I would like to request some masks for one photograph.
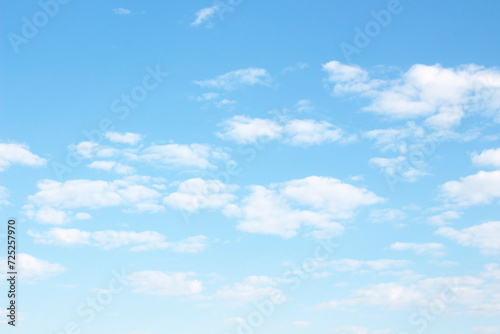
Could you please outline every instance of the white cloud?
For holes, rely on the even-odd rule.
[[[196,19],[190,24],[193,26],[198,26],[210,20],[217,12],[220,8],[218,5],[214,5],[214,6],[201,9],[195,13],[196,17]]]
[[[426,124],[437,129],[447,129],[457,125],[466,114],[479,111],[488,116],[498,117],[498,110],[500,106],[500,73],[497,69],[481,67],[473,64],[460,66],[455,68],[445,68],[438,64],[432,66],[417,64],[413,66],[399,77],[393,80],[372,79],[367,71],[359,67],[342,64],[334,60],[324,65],[323,69],[328,73],[328,81],[333,84],[333,94],[353,93],[371,99],[370,103],[364,110],[396,118],[404,118],[427,117]]]
[[[233,303],[243,303],[261,300],[265,298],[271,298],[275,304],[285,301],[286,298],[281,290],[277,288],[275,280],[269,277],[263,276],[251,276],[244,279],[241,283],[225,286],[217,290],[216,295],[217,299],[227,300]]]
[[[367,72],[358,66],[345,65],[337,61],[331,61],[323,65],[323,69],[328,73],[328,80],[332,82],[339,82],[337,89],[341,88],[340,83],[346,84],[351,83],[349,86],[352,90],[354,88],[350,85],[353,83],[360,83],[368,80],[368,72]]]
[[[209,160],[217,156],[217,152],[213,151],[210,146],[201,144],[179,145],[181,144],[167,144],[165,145],[154,145],[146,148],[139,157],[139,159],[145,161],[166,166],[181,167],[199,168],[203,169],[215,167]]]
[[[295,236],[302,225],[308,226],[313,229],[312,236],[316,238],[327,238],[336,236],[342,233],[343,227],[333,220],[352,218],[357,208],[362,206],[371,205],[383,200],[365,189],[352,186],[333,178],[312,176],[306,178],[273,185],[269,188],[254,185],[250,187],[251,194],[244,198],[239,205],[228,206],[225,210],[225,214],[239,218],[238,229],[252,233],[275,234],[287,239]]]
[[[156,145],[128,147],[117,148],[109,146],[97,144],[93,142],[81,142],[76,145],[70,145],[70,149],[76,154],[85,159],[90,159],[101,158],[88,164],[90,168],[116,172],[120,174],[129,174],[134,173],[135,169],[128,165],[134,163],[146,163],[172,168],[194,168],[198,169],[215,168],[215,163],[219,161],[228,161],[229,155],[220,148],[212,148],[210,145],[194,143],[189,145],[171,143],[163,145]],[[142,136],[137,134],[129,133],[122,134],[109,132],[105,134],[115,143],[125,143],[132,144],[142,140]],[[123,163],[116,162],[117,159],[121,159]]]
[[[459,230],[454,229],[450,227],[440,227],[435,233],[455,241],[462,245],[478,248],[485,254],[500,254],[500,221],[495,221],[481,224]]]
[[[206,208],[223,208],[225,207],[236,198],[232,193],[239,187],[235,185],[227,185],[217,180],[204,180],[200,178],[193,178],[179,184],[176,192],[171,193],[163,199],[164,203],[176,209],[188,211],[195,211]]]
[[[271,77],[267,70],[260,68],[247,68],[229,72],[211,79],[195,81],[195,83],[202,87],[208,87],[222,89],[230,91],[238,88],[242,86],[269,85],[271,81]]]
[[[220,96],[220,94],[215,92],[208,92],[204,93],[200,96],[195,99],[198,101],[208,101],[216,99]]]
[[[384,200],[364,188],[360,188],[343,182],[337,179],[329,177],[311,176],[306,178],[289,181],[281,185],[281,193],[288,198],[302,205],[307,205],[321,212],[328,213],[333,219],[348,219],[353,217],[355,209],[359,207],[371,205],[379,203]]]
[[[460,219],[460,215],[458,212],[450,210],[427,218],[427,222],[432,225],[437,226],[448,225],[450,220]]]
[[[252,186],[250,195],[243,199],[241,206],[237,211],[237,216],[241,219],[237,228],[246,232],[278,235],[284,238],[290,238],[296,235],[298,230],[302,224],[316,225],[329,223],[328,217],[309,211],[293,210],[284,198],[275,191],[261,186]],[[339,232],[343,229],[339,226],[335,229]]]
[[[242,115],[236,115],[218,125],[224,129],[216,135],[225,140],[230,140],[244,144],[281,139],[288,144],[296,146],[302,146],[317,145],[332,142],[348,143],[356,140],[356,136],[347,134],[341,129],[326,121],[317,121],[309,119],[296,119],[275,121],[270,119],[252,118]]]
[[[472,155],[472,162],[476,165],[481,166],[485,166],[500,167],[500,148],[496,148],[498,149],[492,149],[484,150],[480,154],[474,153]]]
[[[34,154],[30,151],[28,146],[23,144],[5,143],[0,143],[0,172],[5,170],[11,165],[16,164],[28,166],[42,166],[46,164],[46,160]]]
[[[57,225],[61,225],[68,222],[70,219],[68,215],[65,211],[59,210],[49,207],[44,206],[36,210],[35,210],[33,205],[25,205],[23,208],[25,213],[29,219],[34,219],[40,223],[44,223]]]
[[[168,242],[166,236],[160,233],[152,231],[137,232],[129,231],[116,231],[110,230],[90,232],[74,229],[66,229],[54,228],[46,232],[40,233],[29,230],[27,234],[34,238],[34,243],[68,246],[84,245],[98,247],[107,250],[127,246],[132,251],[142,251],[153,250],[170,249],[175,252],[192,253],[196,253],[205,249],[207,244],[207,237],[202,235],[190,237],[176,242]]]
[[[62,273],[66,270],[62,265],[55,263],[51,263],[34,257],[28,254],[24,253],[19,253],[16,258],[17,271],[18,271],[21,279],[25,282],[30,284],[34,283],[39,280],[45,279],[49,277],[58,275]],[[0,260],[0,264],[2,268],[7,268],[7,261],[4,259]]]
[[[409,250],[413,251],[417,254],[428,254],[438,256],[444,255],[443,248],[444,250],[444,245],[437,243],[409,243],[398,242],[391,244],[390,249],[399,251],[404,250]]]
[[[465,206],[483,204],[487,204],[496,199],[500,198],[500,170],[488,172],[481,171],[476,174],[460,178],[460,181],[449,181],[442,185],[440,189],[442,196],[460,205]]]
[[[394,158],[388,158],[374,157],[369,160],[369,164],[373,167],[378,167],[382,173],[387,174],[391,178],[402,181],[409,182],[414,182],[418,180],[421,176],[426,175],[426,173],[412,164],[410,164],[405,156],[401,156]]]
[[[107,171],[113,171],[119,174],[131,174],[135,172],[135,168],[129,166],[123,165],[114,161],[93,161],[92,163],[88,165],[90,168]]]
[[[298,146],[303,145],[307,146],[310,145],[320,144],[328,142],[336,142],[344,139],[345,135],[342,129],[334,127],[333,125],[325,121],[319,122],[312,120],[302,120],[296,119],[288,122],[284,127],[284,132],[290,136],[288,140],[290,144]],[[355,140],[355,137],[352,136],[344,140],[348,142]]]
[[[144,185],[138,183],[140,178],[133,177],[129,177],[124,179],[111,181],[95,180],[72,180],[61,182],[50,180],[43,180],[37,183],[39,191],[35,194],[28,197],[29,204],[23,207],[25,213],[31,219],[35,219],[41,222],[56,224],[61,224],[68,221],[70,212],[64,210],[80,208],[97,209],[107,207],[123,206],[131,210],[139,212],[158,212],[164,210],[164,207],[158,204],[161,194],[157,191]]]
[[[215,103],[215,105],[217,108],[221,108],[231,106],[237,103],[237,101],[235,100],[223,99]]]
[[[131,14],[131,11],[129,9],[121,8],[115,8],[114,10],[113,8],[113,13],[119,15],[127,15]]]
[[[375,146],[379,148],[382,152],[391,151],[397,152],[401,154],[406,154],[410,148],[409,140],[419,143],[428,138],[427,137],[424,129],[418,126],[416,126],[414,122],[408,122],[405,127],[398,128],[378,129],[365,132],[364,137],[375,140]]]
[[[328,308],[344,310],[349,310],[357,306],[364,306],[381,307],[391,309],[400,309],[420,307],[427,307],[433,300],[440,299],[443,293],[443,288],[447,287],[449,292],[447,292],[447,300],[451,300],[451,297],[460,295],[461,304],[464,304],[470,307],[474,307],[478,300],[474,298],[481,298],[486,302],[491,302],[490,296],[486,293],[477,290],[486,282],[482,279],[466,276],[464,277],[443,277],[423,279],[415,283],[408,284],[394,283],[395,282],[368,285],[367,287],[354,290],[348,298],[338,300],[334,300],[318,305],[319,308]],[[449,303],[445,306],[451,307]]]
[[[277,122],[269,119],[252,118],[240,115],[233,116],[233,118],[226,120],[219,125],[223,128],[223,131],[216,134],[224,140],[232,140],[244,144],[280,138],[283,129]]]
[[[138,134],[129,132],[124,133],[114,132],[105,132],[105,137],[110,141],[114,143],[122,143],[126,144],[135,145],[139,143],[142,139],[142,136]]]
[[[195,295],[201,293],[202,289],[202,282],[191,278],[195,276],[194,272],[165,274],[167,273],[159,271],[138,271],[128,276],[128,283],[136,288],[132,292],[162,296],[182,296]]]
[[[304,100],[299,100],[295,105],[294,107],[297,112],[299,113],[310,112],[314,110],[314,108],[311,101],[306,99],[302,99]]]

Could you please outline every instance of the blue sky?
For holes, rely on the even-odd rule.
[[[19,309],[18,329],[9,327],[2,312],[2,331],[24,333],[158,334],[163,333],[301,333],[382,334],[391,333],[500,334],[500,217],[500,91],[498,2],[490,1],[330,1],[254,1],[236,0],[175,2],[131,1],[88,2],[44,0],[2,3],[2,35],[0,139],[0,211],[5,224],[10,216],[18,219]],[[1,255],[1,304],[6,306],[5,253]]]

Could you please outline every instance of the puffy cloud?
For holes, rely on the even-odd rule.
[[[315,209],[330,214],[333,219],[348,219],[353,217],[355,209],[359,207],[373,205],[383,201],[384,200],[366,189],[353,186],[331,177],[310,176],[303,179],[298,179],[286,182],[281,185],[281,193],[288,198],[302,205],[310,206]]]
[[[487,115],[492,115],[498,118],[498,110],[500,106],[500,73],[497,69],[481,67],[473,64],[460,66],[455,68],[446,68],[438,64],[431,66],[419,64],[413,66],[399,77],[392,80],[371,79],[369,73],[360,67],[342,64],[336,61],[332,61],[322,66],[328,75],[328,82],[333,83],[333,94],[355,93],[372,101],[364,110],[396,118],[427,117],[426,124],[437,129],[447,129],[459,124],[462,118],[468,113],[480,111]]]
[[[194,82],[202,87],[208,87],[222,89],[230,91],[238,88],[242,86],[265,85],[269,85],[271,81],[271,77],[267,70],[260,68],[247,68],[245,69],[241,69],[229,72],[211,79],[205,80],[199,80]]]
[[[218,125],[224,129],[216,134],[224,140],[229,140],[244,144],[282,139],[287,144],[295,146],[304,146],[317,145],[332,142],[348,143],[356,140],[356,135],[348,135],[341,129],[328,122],[324,121],[319,122],[311,119],[271,120],[272,119],[251,118],[247,116],[237,115],[225,121]]]
[[[343,231],[343,227],[333,220],[352,218],[355,210],[359,207],[376,204],[384,200],[363,188],[358,188],[334,178],[312,176],[306,178],[273,185],[269,188],[254,185],[250,187],[251,193],[241,201],[240,205],[228,206],[225,211],[226,215],[239,217],[240,221],[237,227],[241,230],[253,233],[273,234],[286,238],[290,238],[296,235],[299,228],[303,225],[313,228],[312,236],[316,238],[328,238],[338,235]]]
[[[465,206],[483,204],[488,204],[500,197],[500,170],[488,172],[482,170],[476,174],[461,178],[460,181],[449,181],[442,185],[440,189],[442,196],[457,204]]]
[[[88,245],[102,248],[106,250],[126,246],[132,251],[142,251],[162,249],[170,249],[175,252],[194,253],[200,252],[206,248],[207,237],[202,235],[190,237],[176,242],[168,242],[166,236],[157,232],[151,231],[138,232],[128,231],[116,231],[110,230],[90,232],[74,229],[66,229],[55,228],[43,233],[28,231],[28,235],[34,238],[35,243],[69,246],[82,245]]]
[[[139,180],[133,177],[111,181],[81,179],[62,182],[51,180],[43,180],[37,183],[38,192],[28,197],[29,204],[24,206],[24,210],[28,217],[46,223],[61,224],[67,221],[69,212],[63,210],[82,208],[97,209],[107,207],[123,206],[129,209],[140,212],[156,212],[164,210],[163,206],[158,204],[161,195],[158,191],[141,184],[137,184]]]
[[[333,142],[342,141],[347,142],[355,140],[356,136],[350,136],[345,139],[345,134],[342,129],[334,127],[333,125],[328,122],[319,122],[312,120],[303,120],[296,119],[288,121],[284,127],[284,131],[289,137],[288,141],[292,145],[298,146],[303,145],[311,145],[320,144],[328,142]]]
[[[30,151],[28,146],[23,144],[5,143],[0,143],[0,172],[5,170],[11,165],[16,164],[35,167],[38,166],[42,166],[46,164],[46,160],[34,154]]]
[[[128,278],[129,284],[135,288],[132,292],[152,295],[167,296],[186,296],[198,294],[202,292],[202,282],[191,278],[195,276],[194,272],[168,274],[160,271],[139,271],[131,274]]]
[[[472,161],[475,165],[482,166],[490,166],[499,168],[500,166],[500,148],[496,148],[498,149],[491,149],[485,150],[479,154],[475,153],[472,154]]]
[[[193,178],[179,184],[176,192],[171,193],[163,199],[164,203],[176,209],[188,211],[195,211],[206,208],[223,208],[225,207],[236,198],[232,193],[239,187],[235,185],[227,185],[217,180],[204,180],[200,178]]]
[[[173,168],[189,168],[198,169],[215,168],[214,164],[218,161],[228,161],[229,155],[219,148],[214,148],[209,145],[195,143],[187,145],[173,143],[162,145],[152,145],[118,148],[86,141],[69,147],[78,156],[84,159],[94,159],[99,158],[99,160],[93,161],[89,164],[89,168],[111,171],[121,174],[131,174],[136,170],[128,165],[132,163],[149,163],[158,166]],[[109,132],[105,134],[113,143],[126,143],[132,145],[136,144],[143,138],[140,135],[131,133],[123,133]],[[122,163],[114,161],[120,159]]]
[[[283,129],[277,122],[268,119],[252,118],[240,115],[237,115],[232,118],[225,121],[219,125],[223,127],[223,131],[216,134],[224,140],[232,140],[243,144],[280,138]]]
[[[444,245],[437,243],[409,243],[398,242],[391,244],[390,249],[399,251],[404,250],[409,250],[413,251],[417,254],[424,254],[426,253],[432,255],[439,256],[444,255],[443,251]]]
[[[124,133],[114,132],[107,132],[106,131],[105,136],[109,141],[116,143],[122,143],[126,144],[135,145],[141,141],[142,140],[142,136],[138,134],[129,132]]]
[[[20,276],[23,281],[30,284],[34,283],[39,280],[45,279],[49,277],[58,275],[62,273],[66,270],[62,265],[55,263],[51,263],[47,261],[39,259],[35,257],[25,253],[19,253],[16,258],[17,270]],[[7,268],[7,261],[4,259],[0,260],[0,264],[3,268]]]
[[[500,239],[500,220],[486,223],[462,229],[463,230],[457,230],[450,227],[440,227],[435,233],[455,241],[462,245],[478,248],[485,254],[496,254],[500,253],[500,243],[498,242]]]

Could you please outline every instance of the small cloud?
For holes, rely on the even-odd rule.
[[[204,8],[196,12],[196,19],[191,24],[191,26],[198,26],[210,20],[216,13],[220,8],[218,5],[215,5],[211,7]]]
[[[113,13],[117,15],[130,15],[132,13],[129,9],[121,8],[115,8],[114,10],[113,8]]]

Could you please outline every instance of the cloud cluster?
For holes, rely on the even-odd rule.
[[[71,219],[72,209],[96,209],[108,207],[125,207],[128,211],[137,212],[156,212],[163,211],[164,207],[159,202],[161,194],[149,184],[152,180],[147,177],[129,177],[112,181],[83,179],[60,182],[46,179],[37,183],[38,192],[33,195],[28,196],[28,204],[23,207],[24,211],[30,219],[35,219],[43,223],[56,224],[63,224]],[[88,216],[79,214],[75,219],[88,218]]]
[[[438,64],[430,66],[419,64],[415,65],[395,79],[372,79],[369,72],[357,66],[346,65],[336,61],[332,61],[323,65],[323,69],[328,75],[327,81],[333,84],[333,93],[337,95],[346,94],[357,94],[369,100],[370,104],[363,110],[398,119],[409,118],[426,117],[425,122],[429,127],[439,129],[449,129],[459,124],[466,115],[479,112],[485,115],[494,117],[497,121],[500,120],[500,72],[493,68],[487,68],[472,64],[464,65],[454,68],[446,68]]]
[[[272,120],[270,119],[252,118],[244,115],[236,115],[231,118],[226,120],[218,125],[223,129],[216,135],[225,140],[234,141],[241,144],[246,144],[258,142],[262,142],[279,139],[288,144],[294,146],[308,146],[334,142],[347,143],[356,140],[356,135],[349,135],[341,129],[326,121],[317,121],[309,119]]]
[[[251,193],[240,201],[239,205],[228,206],[224,213],[239,219],[238,229],[248,232],[279,235],[284,238],[290,238],[296,235],[302,225],[313,228],[312,236],[320,239],[337,235],[343,231],[343,227],[334,220],[351,219],[359,207],[367,206],[382,202],[382,198],[363,188],[359,188],[330,177],[311,176],[306,178],[293,180],[278,184],[273,184],[269,187],[255,185],[250,187]]]

